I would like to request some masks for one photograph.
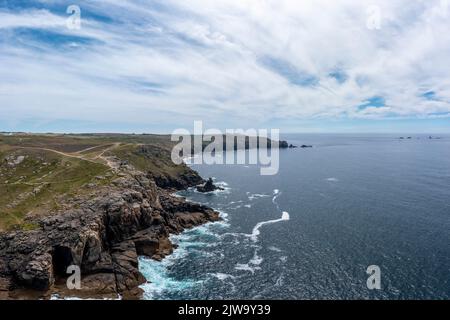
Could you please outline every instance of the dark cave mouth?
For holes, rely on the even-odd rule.
[[[70,248],[63,246],[55,246],[52,255],[52,260],[54,275],[57,277],[67,277],[67,268],[71,265],[73,264],[73,260],[72,251]]]

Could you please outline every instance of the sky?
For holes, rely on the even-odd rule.
[[[450,0],[189,0],[135,0],[125,1],[109,0],[61,1],[53,0],[15,1],[0,0],[0,131],[55,132],[141,132],[168,133],[177,128],[192,130],[194,120],[202,120],[205,128],[269,128],[277,128],[284,132],[367,132],[450,133]]]

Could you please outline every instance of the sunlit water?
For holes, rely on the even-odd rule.
[[[180,245],[173,254],[161,262],[140,258],[140,268],[150,283],[143,285],[146,299],[357,299],[362,298],[391,299],[450,298],[450,137],[434,140],[415,136],[410,140],[400,140],[394,135],[362,136],[293,135],[285,137],[292,143],[315,145],[312,149],[293,149],[280,151],[280,172],[274,176],[260,176],[258,166],[236,165],[197,165],[192,167],[204,177],[212,177],[226,189],[205,195],[190,190],[179,193],[192,201],[200,202],[222,212],[222,221],[201,226],[172,237],[172,241]],[[367,277],[366,270],[369,265],[378,265],[381,269],[381,290],[369,290],[366,285]]]

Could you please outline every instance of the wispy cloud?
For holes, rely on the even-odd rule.
[[[295,120],[306,121],[313,119],[423,119],[450,116],[450,40],[446,35],[450,27],[450,11],[446,14],[445,1],[388,1],[264,0],[247,0],[243,1],[209,0],[177,1],[173,0],[95,1],[47,1],[26,2],[0,1],[0,124],[10,128],[35,122],[44,129],[46,123],[65,122],[97,124],[103,128],[121,123],[150,131],[155,127],[169,129],[180,126],[190,126],[194,119],[201,119],[213,126],[255,126],[265,124],[284,124],[295,131]],[[66,7],[76,3],[81,9],[81,30],[73,30],[66,27]],[[367,9],[375,4],[379,9],[379,28],[367,28],[367,22],[371,17]]]

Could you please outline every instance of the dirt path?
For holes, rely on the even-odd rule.
[[[93,163],[99,164],[99,163],[107,165],[111,169],[115,171],[119,168],[120,164],[114,160],[114,157],[109,157],[104,155],[105,153],[114,149],[120,146],[134,145],[132,143],[124,144],[119,142],[111,144],[99,145],[94,147],[90,147],[73,153],[69,153],[60,151],[54,149],[41,147],[29,147],[15,146],[16,148],[23,149],[29,149],[42,150],[52,152],[60,155],[66,157],[73,158],[86,161]],[[86,155],[82,155],[81,153],[87,151],[97,148],[105,147],[109,146],[101,151],[101,152],[93,157],[87,157]]]
[[[119,168],[119,164],[115,161],[112,160],[111,157],[105,157],[104,154],[109,151],[120,146],[120,143],[115,143],[110,147],[109,147],[104,150],[98,155],[93,159],[102,159],[106,164],[108,166],[113,170],[115,171],[116,170]]]
[[[90,150],[92,150],[103,147],[111,145],[112,146],[111,144],[107,144],[103,145],[98,145],[91,147],[75,152],[75,154],[80,154]]]
[[[25,149],[42,150],[52,152],[66,157],[73,158],[74,158],[91,162],[95,163],[94,162],[94,161],[87,159],[80,155],[76,155],[69,153],[67,153],[52,149],[48,148],[36,147],[29,147],[13,146],[16,148],[21,149]]]
[[[112,145],[109,144],[105,145],[101,145],[93,147],[88,148],[74,153],[68,153],[49,148],[37,147],[27,147],[15,146],[16,148],[21,149],[25,149],[42,150],[55,153],[65,157],[77,159],[87,161],[93,163],[99,164],[104,162],[107,166],[114,170],[118,169],[118,165],[110,159],[104,156],[106,152],[118,147],[121,143],[115,143]],[[101,153],[97,155],[93,158],[89,158],[80,154],[82,152],[101,147],[107,146],[111,146],[102,151]],[[99,159],[103,160],[101,162],[97,161]]]

